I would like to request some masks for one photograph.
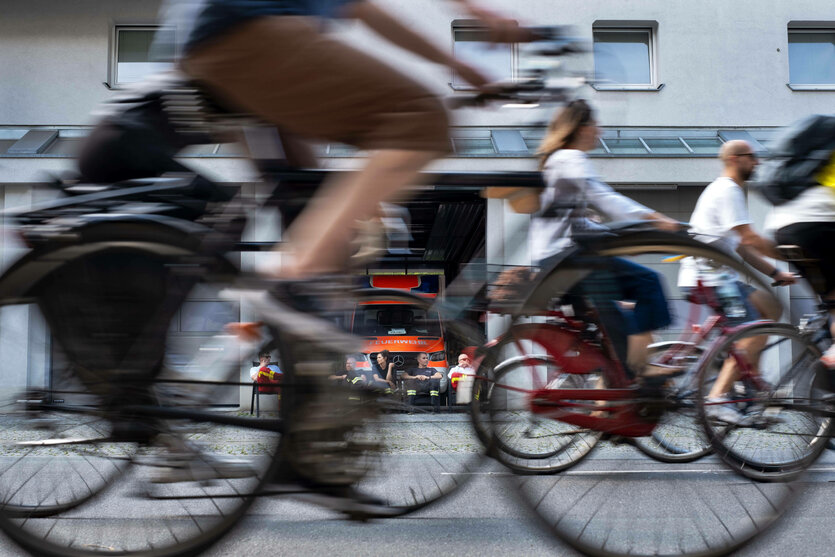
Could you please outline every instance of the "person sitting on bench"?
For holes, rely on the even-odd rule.
[[[418,367],[407,371],[403,373],[402,378],[404,378],[408,404],[414,405],[415,396],[419,393],[429,393],[434,413],[440,411],[440,381],[443,374],[439,371],[434,371],[428,367],[429,355],[425,352],[420,352],[417,357]]]

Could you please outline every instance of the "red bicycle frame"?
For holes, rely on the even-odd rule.
[[[606,330],[599,322],[602,344],[598,345],[582,338],[582,332],[589,326],[586,321],[565,315],[562,311],[548,311],[541,315],[557,319],[560,323],[522,324],[512,328],[500,341],[510,337],[521,354],[529,353],[521,343],[528,341],[540,345],[548,356],[559,368],[559,373],[586,375],[599,372],[603,388],[552,388],[548,386],[554,375],[546,376],[544,381],[532,368],[531,376],[533,384],[531,389],[518,388],[510,385],[501,385],[503,389],[523,393],[527,400],[527,406],[532,413],[581,427],[612,434],[633,437],[649,435],[658,423],[659,413],[643,411],[651,400],[641,400],[639,390],[615,354]],[[694,305],[690,318],[691,323],[695,321],[698,304],[708,305],[716,312],[699,325],[693,325],[672,348],[662,355],[657,363],[670,364],[687,355],[703,342],[717,328],[721,330],[721,336],[732,334],[751,323],[730,327],[712,290],[699,282],[689,298]],[[758,390],[768,387],[743,353],[734,351],[731,355],[737,363],[740,379],[751,382]],[[533,367],[542,365],[541,359],[532,358],[524,363]]]

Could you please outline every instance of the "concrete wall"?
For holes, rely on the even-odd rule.
[[[831,0],[764,1],[760,0],[705,0],[699,3],[670,0],[482,0],[532,25],[574,24],[579,34],[590,39],[595,20],[650,21],[657,24],[656,46],[658,81],[665,86],[658,91],[606,92],[587,89],[582,93],[600,109],[599,120],[606,126],[756,127],[784,125],[810,112],[833,112],[835,92],[794,92],[788,88],[787,24],[791,21],[835,21]],[[115,24],[154,24],[160,0],[1,0],[0,13],[0,126],[76,126],[89,124],[94,107],[114,94],[102,84],[110,78],[111,38]],[[613,183],[680,184],[707,184],[719,171],[718,161],[708,159],[596,159],[595,163],[603,178]],[[37,380],[44,372],[48,347],[36,314],[26,308],[0,316],[0,357],[16,382]],[[347,22],[334,26],[348,41],[388,60],[391,65],[424,82],[440,95],[450,95],[451,71],[422,61],[385,43],[355,23]],[[446,50],[452,45],[451,21],[466,17],[454,3],[441,0],[377,0],[421,33]],[[491,262],[513,264],[529,262],[525,242],[509,232],[525,224],[527,217],[512,214],[501,200],[488,203],[489,231],[487,246]],[[26,190],[44,170],[58,171],[70,167],[71,159],[39,158],[15,159],[0,159],[0,179],[6,206],[31,203]],[[629,193],[648,205],[683,219],[689,218],[696,190],[676,189]],[[521,125],[546,119],[549,114],[468,110],[454,115],[460,125]],[[435,168],[451,170],[523,170],[535,168],[532,159],[457,159],[440,161]],[[241,159],[188,160],[221,181],[251,181],[251,168]],[[250,238],[267,239],[275,235],[276,223],[270,215],[260,215]],[[330,167],[353,167],[359,162],[348,159],[328,159]],[[9,331],[26,332],[28,347],[6,335]],[[10,258],[10,243],[3,241],[3,258]],[[590,54],[582,65],[590,71],[593,66]],[[249,392],[241,392],[242,406],[248,404]],[[242,319],[250,318],[250,310],[242,307]],[[241,262],[248,266],[255,264],[252,256]]]
[[[160,0],[72,0],[4,0],[0,9],[0,98],[0,125],[70,125],[87,123],[92,109],[113,94],[103,84],[108,78],[111,35],[115,24],[153,23]]]
[[[770,1],[754,0],[707,0],[699,2],[676,0],[529,0],[520,3],[502,0],[484,0],[485,5],[492,5],[516,16],[520,22],[537,25],[568,24],[576,26],[580,35],[591,39],[594,21],[657,21],[657,75],[664,88],[657,92],[587,92],[586,96],[602,108],[601,122],[613,126],[761,126],[784,125],[811,112],[832,112],[834,92],[793,92],[785,85],[788,81],[787,25],[791,21],[835,21],[831,3],[825,0]],[[386,0],[385,4],[404,13],[413,27],[430,35],[440,44],[450,44],[450,30],[442,15],[434,21],[425,15],[449,10],[442,2],[430,0]],[[467,121],[497,121],[496,114],[467,115]],[[590,56],[586,67],[592,68]]]
[[[832,112],[834,92],[793,92],[788,88],[787,25],[790,21],[835,21],[830,2],[823,0],[795,0],[791,2],[767,2],[752,0],[686,2],[679,0],[529,0],[523,1],[482,0],[517,17],[522,24],[575,24],[580,35],[591,38],[592,25],[598,20],[657,21],[657,75],[664,88],[656,92],[588,92],[587,96],[602,108],[601,122],[614,126],[759,126],[782,125],[811,112]],[[91,109],[112,94],[101,84],[108,79],[111,34],[114,24],[154,23],[159,0],[3,0],[0,21],[0,125],[67,125],[88,123]],[[450,21],[466,17],[453,3],[439,0],[378,0],[412,28],[426,35],[443,48],[451,49]],[[427,63],[384,43],[352,22],[337,26],[350,41],[389,60],[392,65],[427,83],[440,93],[449,94],[450,71]],[[458,115],[461,123],[494,125],[504,122],[518,124],[518,114],[465,111]]]

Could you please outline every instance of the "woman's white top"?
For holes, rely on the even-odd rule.
[[[530,230],[530,247],[533,261],[539,261],[564,250],[572,245],[573,227],[578,224],[585,229],[597,229],[602,227],[581,214],[585,208],[593,209],[612,221],[642,219],[653,210],[615,191],[597,176],[586,153],[579,150],[563,149],[555,152],[546,161],[543,172],[546,187],[540,195],[540,210],[533,218]],[[543,216],[554,203],[577,206],[577,211],[559,210],[556,216]]]
[[[827,186],[818,186],[805,190],[795,198],[781,205],[775,207],[766,221],[766,229],[772,233],[779,229],[793,224],[807,222],[835,222],[835,188]]]

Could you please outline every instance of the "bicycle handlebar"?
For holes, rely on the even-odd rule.
[[[554,60],[566,55],[584,52],[588,50],[587,40],[579,38],[568,26],[538,26],[521,28],[530,32],[531,41],[527,43],[520,43],[520,55],[528,62],[522,65],[521,77],[512,81],[500,82],[489,85],[487,89],[473,94],[456,96],[448,99],[447,103],[450,108],[476,107],[495,102],[512,103],[522,105],[531,105],[545,103],[562,103],[572,98],[574,90],[588,81],[584,76],[566,76],[562,65]],[[476,28],[472,30],[474,40],[490,41],[489,30]]]

